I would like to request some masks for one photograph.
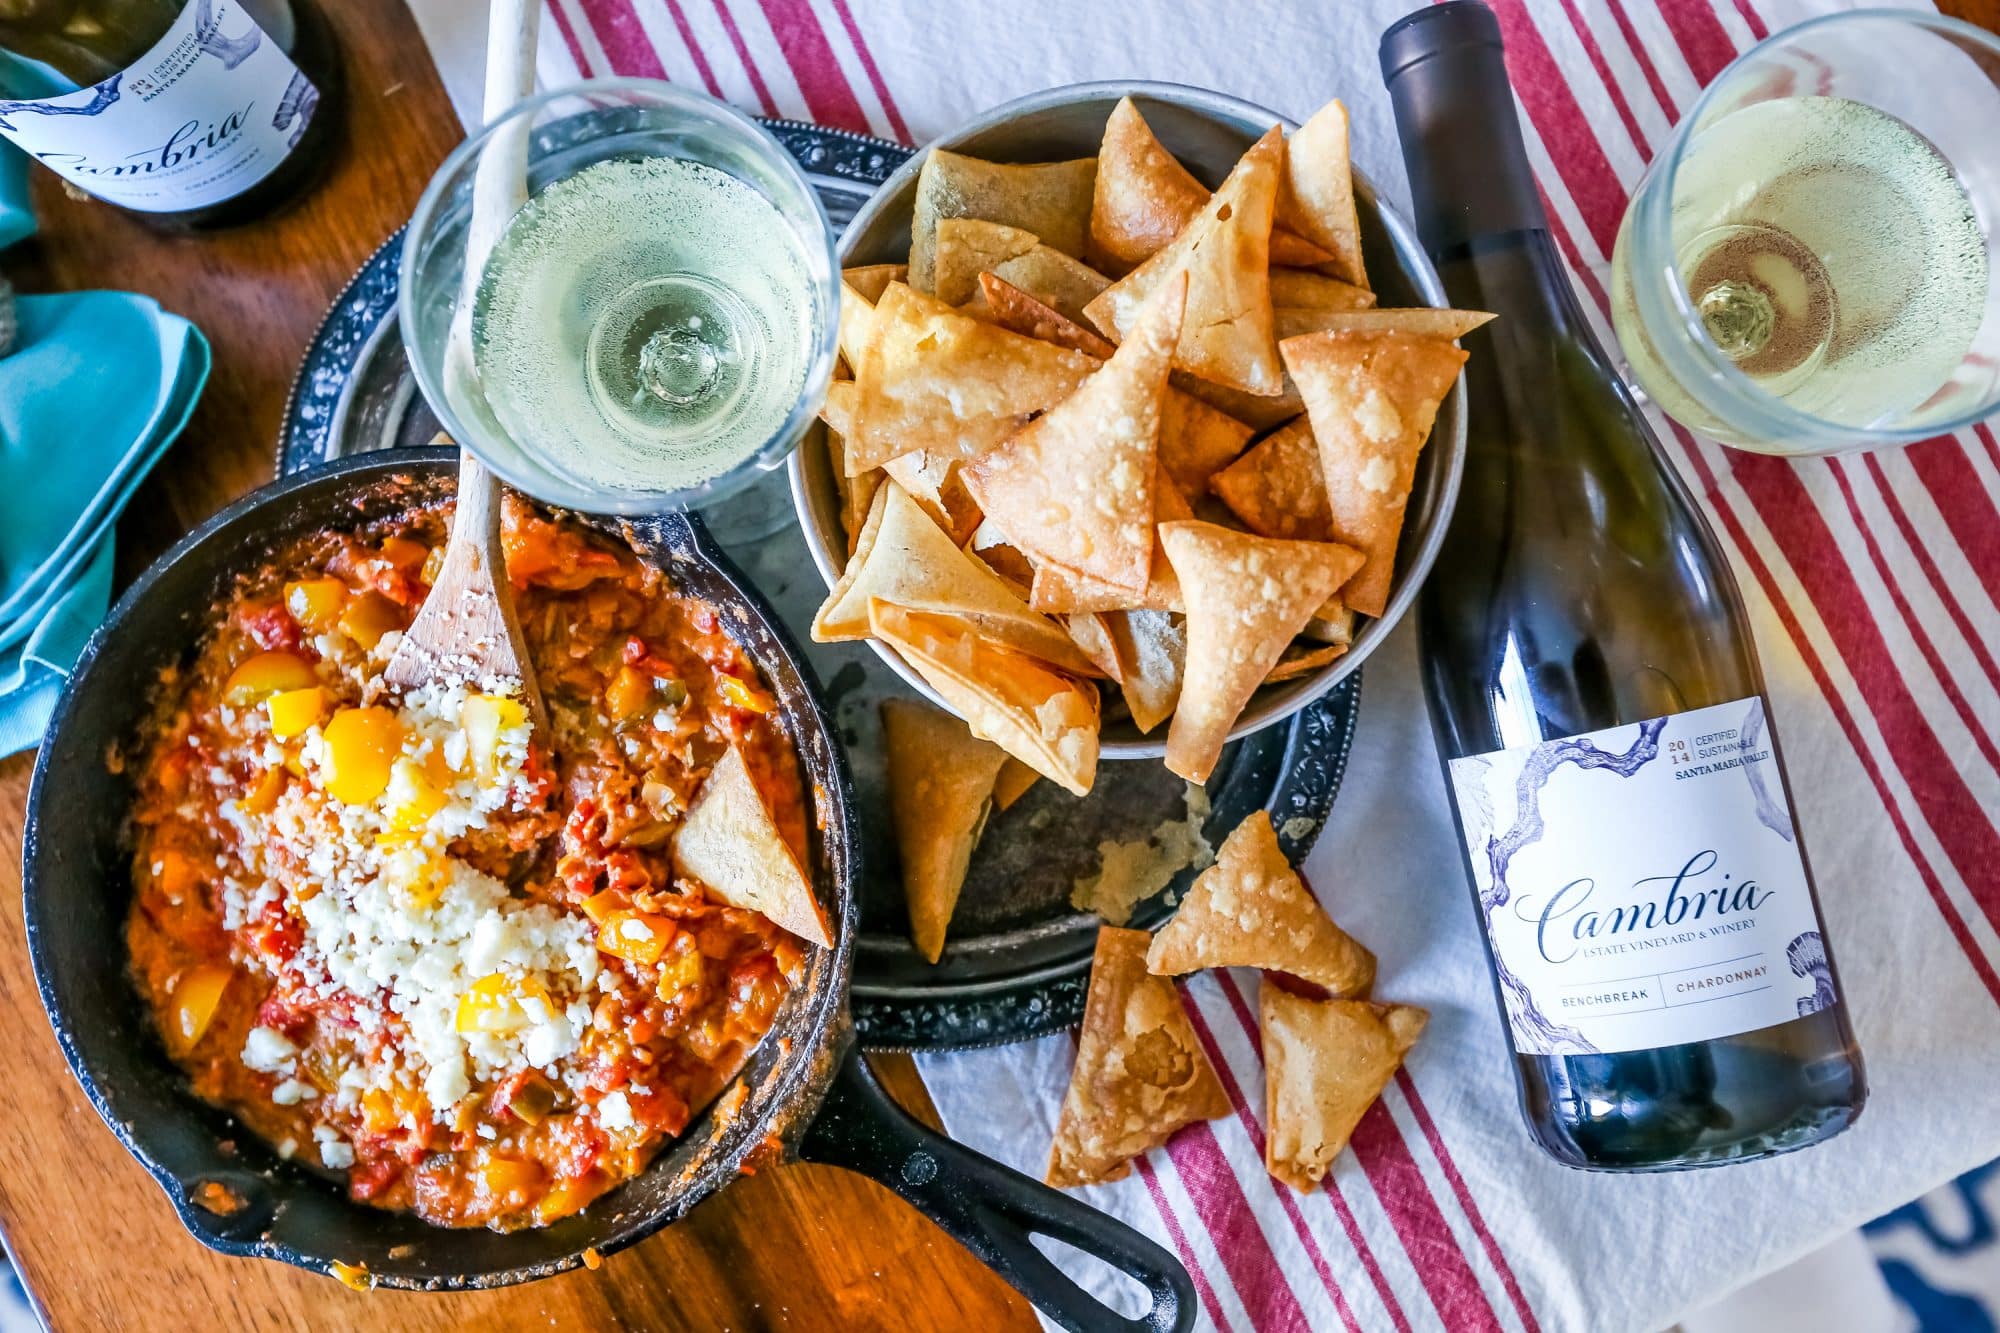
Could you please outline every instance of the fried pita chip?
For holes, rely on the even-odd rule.
[[[1355,614],[1337,595],[1310,619],[1301,634],[1327,644],[1345,649],[1352,646],[1355,627]]]
[[[1034,566],[990,522],[982,522],[965,545],[967,550],[1007,583],[1023,600],[1027,600],[1034,576]]]
[[[1146,932],[1106,926],[1099,929],[1073,1074],[1061,1108],[1046,1174],[1047,1184],[1066,1187],[1120,1179],[1131,1173],[1131,1159],[1162,1144],[1184,1125],[1229,1114],[1229,1100],[1199,1043],[1173,983],[1145,971]]]
[[[1159,457],[1174,483],[1191,502],[1204,493],[1210,476],[1241,454],[1254,432],[1251,427],[1224,411],[1179,390],[1169,390],[1161,406]],[[980,275],[982,289],[994,321],[1007,329],[1107,360],[1117,347],[1049,306],[990,273]]]
[[[1301,416],[1271,434],[1210,479],[1209,488],[1254,534],[1289,540],[1327,541],[1332,537],[1332,517],[1321,472],[1318,447],[1308,421]]]
[[[1353,1000],[1313,1000],[1292,993],[1267,980],[1260,987],[1260,1024],[1267,1083],[1266,1166],[1271,1175],[1304,1193],[1318,1186],[1358,1124],[1424,1031],[1429,1015],[1421,1008]]]
[[[962,721],[928,705],[904,699],[887,699],[881,705],[891,816],[900,858],[912,940],[928,962],[936,963],[974,850],[994,799],[996,779],[1009,758],[999,747],[973,736]]]
[[[1158,543],[1157,526],[1145,590],[1136,594],[1123,586],[1106,583],[1053,562],[1037,563],[1029,600],[1031,608],[1062,614],[1148,609],[1179,612],[1184,609],[1179,584],[1171,565]],[[1154,482],[1155,516],[1158,521],[1173,521],[1193,517],[1190,507],[1162,469]]]
[[[875,311],[875,330],[854,370],[858,393],[846,459],[848,472],[858,474],[901,455],[921,451],[956,460],[974,457],[1012,435],[1029,417],[1058,403],[1099,366],[1094,358],[1022,336],[961,313],[902,284],[890,284]]]
[[[1090,221],[1090,257],[1108,270],[1123,273],[1138,265],[1171,242],[1210,198],[1210,192],[1161,144],[1129,96],[1121,100],[1108,118],[1099,154],[1099,166]],[[1276,264],[1311,266],[1332,261],[1332,253],[1294,234],[1280,230],[1271,236],[1271,261]]]
[[[1095,157],[1034,165],[994,163],[935,148],[928,155],[918,177],[912,220],[912,239],[909,257],[910,285],[922,293],[933,291],[938,223],[947,218],[973,218],[1024,229],[1061,252],[1079,259],[1084,255],[1097,163]]]
[[[1366,288],[1303,269],[1275,267],[1270,272],[1271,299],[1275,308],[1331,312],[1351,312],[1374,308],[1376,296]]]
[[[851,427],[854,387],[850,380],[831,383],[820,414],[825,426],[825,440],[830,466],[840,500],[840,520],[847,537],[847,554],[852,557],[876,493],[885,475],[879,470],[870,470],[857,476],[849,476],[844,465],[844,432]]]
[[[1304,398],[1319,452],[1335,538],[1364,552],[1365,564],[1342,593],[1348,607],[1379,617],[1386,605],[1394,573],[1395,552],[1418,457],[1429,436],[1440,404],[1455,382],[1468,354],[1446,341],[1404,334],[1315,333],[1286,341],[1286,362]]]
[[[1081,673],[1093,669],[1058,623],[1029,609],[994,572],[965,552],[896,484],[882,486],[854,554],[816,616],[811,631],[816,642],[840,642],[868,636],[871,601],[885,600],[907,609],[962,618],[967,627],[995,643]]]
[[[938,224],[932,293],[938,299],[956,307],[972,299],[979,288],[978,275],[1006,261],[1027,253],[1042,243],[1036,235],[1024,229],[974,218],[944,218]]]
[[[1148,952],[1147,967],[1156,974],[1174,976],[1215,967],[1250,967],[1286,973],[1330,991],[1334,999],[1365,996],[1375,977],[1375,956],[1339,928],[1316,901],[1282,851],[1266,810],[1246,817],[1225,839],[1214,863],[1194,880],[1174,917],[1156,933]]]
[[[1122,665],[1104,617],[1098,613],[1082,612],[1061,618],[1071,637],[1078,648],[1106,678],[1116,681],[1121,679]]]
[[[881,472],[894,481],[958,544],[963,544],[983,521],[981,511],[964,484],[959,460],[926,451],[901,455],[884,463]]]
[[[1398,333],[1416,337],[1453,341],[1493,320],[1495,316],[1488,312],[1426,307],[1310,310],[1297,307],[1278,312],[1276,319],[1281,329],[1280,340],[1312,332],[1341,332],[1363,334]]]
[[[842,283],[872,305],[880,300],[888,285],[893,282],[908,282],[908,266],[904,264],[882,263],[847,268],[842,271]]]
[[[1167,611],[1135,610],[1109,614],[1104,619],[1119,653],[1121,672],[1116,678],[1135,726],[1145,735],[1173,714],[1181,696],[1187,645],[1184,628]]]
[[[975,301],[991,312],[982,290],[981,275],[988,272],[1051,307],[1070,319],[1081,319],[1084,307],[1111,284],[1109,279],[1079,261],[1043,243],[1030,231],[974,219],[947,219],[940,222],[935,273],[936,296],[941,300],[962,308]]]
[[[1276,223],[1330,252],[1335,258],[1326,266],[1335,277],[1360,286],[1367,287],[1349,151],[1348,115],[1343,104],[1336,99],[1319,110],[1291,136],[1275,211]]]
[[[1145,587],[1153,554],[1154,487],[1161,406],[1170,361],[1180,332],[1188,282],[1180,275],[1160,288],[1124,345],[1075,392],[1002,444],[965,466],[965,483],[986,514],[1032,561],[1056,563],[1100,581],[1140,591]]]
[[[676,872],[700,882],[713,897],[731,906],[761,914],[776,925],[813,944],[831,948],[830,930],[810,883],[754,781],[741,750],[732,745],[707,776],[673,837],[672,856]]]
[[[1265,677],[1265,684],[1277,684],[1313,673],[1344,655],[1350,645],[1343,643],[1327,643],[1308,645],[1302,642],[1296,642],[1285,650],[1278,662]],[[1309,631],[1313,622],[1308,622]]]
[[[1190,395],[1169,388],[1162,402],[1158,461],[1184,499],[1192,503],[1206,493],[1211,477],[1241,455],[1254,433],[1250,426]]]
[[[1288,375],[1282,379],[1280,392],[1275,395],[1250,394],[1210,382],[1177,370],[1170,378],[1170,384],[1176,391],[1186,394],[1251,427],[1253,433],[1266,431],[1303,413],[1303,403]],[[1274,311],[1274,332],[1276,316],[1281,312]]]
[[[996,809],[1004,811],[1010,808],[1041,778],[1036,769],[1009,755],[996,780],[993,799]]]
[[[996,324],[1015,332],[1105,360],[1115,351],[1115,345],[1031,294],[989,271],[979,274],[979,282],[989,315]]]
[[[1205,783],[1243,707],[1307,620],[1361,566],[1362,553],[1333,543],[1276,541],[1198,521],[1162,523],[1160,541],[1178,577],[1187,612],[1187,665],[1182,694],[1167,740],[1166,768],[1193,783]]]
[[[1275,350],[1268,276],[1271,215],[1284,152],[1282,135],[1275,127],[1245,154],[1216,193],[1171,243],[1092,301],[1084,313],[1107,335],[1121,338],[1137,324],[1142,306],[1173,274],[1184,271],[1189,275],[1187,315],[1174,364],[1190,373],[1249,394],[1275,395],[1281,391],[1283,369]]]
[[[1093,783],[1099,750],[1099,702],[1095,688],[1028,656],[1000,646],[954,618],[909,611],[876,598],[870,602],[871,633],[897,650],[950,707],[965,719],[973,734],[994,743],[1076,795],[1086,795]]]

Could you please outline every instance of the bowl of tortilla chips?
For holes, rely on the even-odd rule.
[[[1466,435],[1457,338],[1487,317],[1442,309],[1443,290],[1411,227],[1348,162],[1346,110],[1336,100],[1300,126],[1244,101],[1179,85],[1119,82],[1057,88],[1001,106],[918,153],[880,188],[842,236],[841,364],[817,429],[790,461],[792,490],[808,545],[830,591],[812,630],[821,641],[863,638],[910,684],[1036,771],[1081,795],[1101,758],[1158,758],[1191,782],[1204,782],[1227,741],[1289,718],[1354,671],[1403,615],[1434,559],[1457,492]]]

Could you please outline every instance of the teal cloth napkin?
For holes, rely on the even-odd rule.
[[[0,756],[38,744],[69,671],[110,604],[114,522],[144,477],[186,423],[210,371],[210,350],[200,330],[141,295],[100,291],[18,298],[18,337],[12,353],[0,357]],[[32,232],[34,224],[16,154],[0,154],[0,246]]]

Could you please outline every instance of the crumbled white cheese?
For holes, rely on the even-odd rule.
[[[298,1047],[279,1031],[265,1026],[255,1026],[247,1035],[241,1056],[246,1067],[254,1071],[275,1074],[290,1067],[298,1052]]]
[[[619,1130],[633,1127],[634,1121],[626,1093],[622,1090],[612,1092],[596,1104],[601,1125],[608,1129]]]

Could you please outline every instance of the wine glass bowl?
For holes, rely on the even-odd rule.
[[[1251,103],[1207,90],[1166,83],[1111,81],[1051,88],[997,107],[933,142],[935,147],[1002,162],[1056,161],[1097,154],[1106,120],[1121,97],[1132,96],[1164,145],[1212,189],[1244,151],[1274,124],[1295,128],[1286,118]],[[1464,390],[1461,383],[1445,400],[1419,461],[1398,548],[1394,582],[1382,617],[1359,620],[1350,649],[1330,664],[1292,680],[1261,688],[1245,708],[1231,733],[1232,741],[1285,720],[1320,698],[1354,673],[1400,621],[1435,559],[1456,498],[1465,442]],[[1441,283],[1412,227],[1357,169],[1356,195],[1367,273],[1384,307],[1446,305]],[[793,499],[808,548],[828,588],[836,585],[849,555],[839,494],[822,430],[814,429],[789,461]],[[908,253],[917,178],[927,150],[919,150],[880,187],[842,234],[839,253],[843,267],[903,261]],[[1144,759],[1164,756],[1166,727],[1142,734],[1127,717],[1105,718],[1099,752],[1106,759]],[[948,706],[893,648],[871,637],[868,645],[910,686],[942,707]]]
[[[839,285],[831,231],[821,205],[796,163],[760,125],[719,101],[656,80],[609,78],[529,98],[459,147],[437,172],[414,213],[402,257],[399,317],[417,382],[448,434],[515,487],[552,503],[591,513],[642,514],[716,503],[780,465],[813,421],[834,364]],[[519,153],[525,139],[528,202],[514,215],[482,273],[467,283],[464,244],[480,165],[498,154]],[[474,354],[469,368],[450,353],[454,321],[469,320]]]
[[[1618,237],[1612,267],[1612,315],[1633,379],[1661,409],[1686,427],[1748,450],[1784,454],[1822,454],[1915,441],[1962,427],[2000,411],[2000,140],[2000,39],[1968,24],[1916,11],[1862,10],[1826,16],[1778,33],[1736,59],[1707,89],[1635,191]]]

